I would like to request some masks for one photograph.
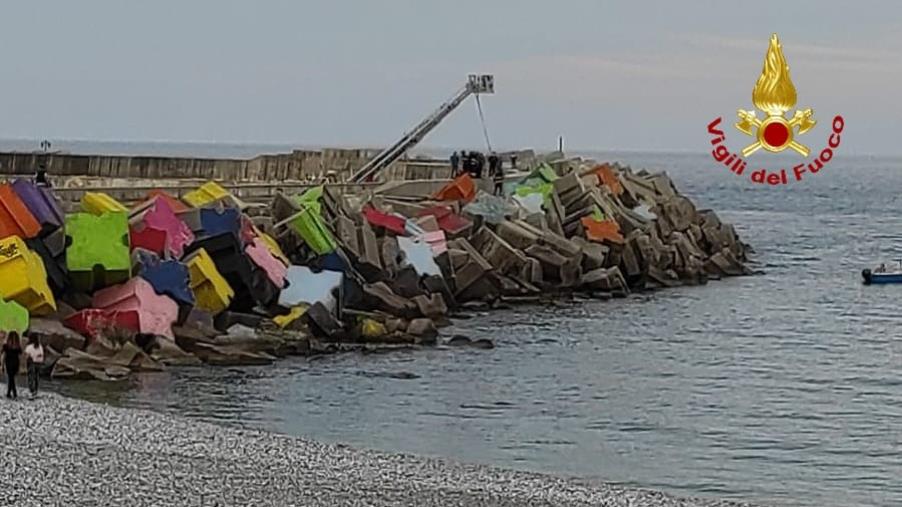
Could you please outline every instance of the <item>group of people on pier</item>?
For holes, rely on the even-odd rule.
[[[492,179],[494,186],[493,194],[503,196],[504,169],[502,160],[495,151],[491,151],[487,157],[484,153],[477,151],[467,151],[463,150],[459,152],[455,151],[450,157],[450,162],[452,170],[452,177],[457,177],[465,173],[469,174],[473,179],[482,179],[487,165],[488,171],[488,177]],[[516,170],[516,155],[511,155],[510,160],[512,170]]]

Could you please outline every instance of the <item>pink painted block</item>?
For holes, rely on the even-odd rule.
[[[260,238],[254,238],[252,242],[246,247],[245,251],[249,258],[259,267],[265,271],[269,279],[280,289],[284,287],[287,273],[287,268],[280,260],[273,256],[270,250]]]
[[[240,221],[240,228],[239,232],[242,243],[246,245],[251,244],[258,235],[250,218],[242,213]]]
[[[140,332],[164,336],[174,339],[171,326],[178,320],[178,304],[168,297],[156,294],[151,284],[142,278],[136,277],[125,283],[104,289],[95,293],[93,297],[92,306],[99,309],[124,312],[131,311],[136,311],[138,316]]]
[[[429,244],[432,249],[433,255],[436,256],[441,254],[447,251],[447,245],[444,231],[438,230],[440,231],[428,232],[423,233],[420,237]]]
[[[168,202],[164,199],[160,198],[156,198],[154,204],[143,216],[143,221],[146,227],[167,232],[168,240],[168,247],[173,256],[177,259],[181,258],[184,252],[184,248],[194,242],[195,236],[189,227],[181,220],[177,216]]]

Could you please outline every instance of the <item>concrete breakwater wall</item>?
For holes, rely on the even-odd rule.
[[[345,181],[353,173],[379,152],[374,149],[350,149],[327,148],[320,150],[298,150],[282,154],[263,154],[250,159],[193,158],[152,156],[89,155],[62,153],[24,152],[0,152],[0,174],[17,175],[32,175],[40,165],[44,164],[53,177],[83,176],[100,178],[155,179],[212,179],[227,182],[310,181],[329,176],[334,180]],[[444,178],[450,176],[450,168],[445,162],[426,159],[398,160],[383,172],[383,178],[389,180],[408,179]]]

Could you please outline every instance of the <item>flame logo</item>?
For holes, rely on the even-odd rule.
[[[766,55],[762,72],[752,92],[752,101],[757,108],[772,116],[781,115],[796,105],[797,98],[796,90],[791,80],[789,67],[783,54],[782,47],[776,34],[772,34]]]
[[[745,157],[762,148],[771,152],[780,152],[788,148],[793,149],[803,156],[808,156],[809,152],[808,148],[794,140],[796,127],[799,135],[804,134],[816,124],[812,109],[797,110],[789,120],[783,114],[795,106],[797,98],[795,87],[792,82],[788,65],[784,56],[777,34],[772,34],[761,74],[757,81],[752,94],[752,100],[757,109],[764,111],[768,115],[763,119],[758,119],[755,111],[739,109],[737,113],[739,120],[735,125],[738,130],[749,136],[757,137],[757,141],[744,148],[742,152]]]

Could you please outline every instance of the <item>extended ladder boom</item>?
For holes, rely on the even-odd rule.
[[[487,93],[494,93],[493,75],[470,75],[466,84],[455,95],[408,132],[398,141],[375,156],[351,177],[351,181],[358,182],[367,180],[389,165],[418,143],[448,115],[455,109],[468,97],[472,94]]]

